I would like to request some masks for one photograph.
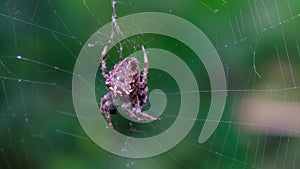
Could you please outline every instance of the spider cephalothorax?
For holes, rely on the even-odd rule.
[[[113,113],[116,113],[116,108],[115,104],[119,104],[116,102],[121,100],[122,104],[121,108],[133,119],[137,121],[154,120],[158,120],[158,118],[153,117],[143,112],[142,113],[142,108],[146,105],[147,101],[148,88],[147,85],[148,61],[147,54],[143,45],[142,48],[144,59],[144,67],[142,72],[140,69],[138,60],[134,57],[128,57],[124,59],[118,63],[114,65],[113,69],[108,73],[106,73],[106,61],[105,61],[108,45],[112,42],[110,40],[103,50],[101,54],[102,72],[103,77],[106,79],[105,83],[109,91],[101,100],[100,107],[100,111],[105,114],[109,126],[113,128],[110,115]]]

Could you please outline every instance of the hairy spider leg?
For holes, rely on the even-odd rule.
[[[141,107],[140,108],[139,103],[137,104],[138,106],[133,108],[133,112],[135,112],[137,117],[141,120],[160,120],[160,118],[156,118],[151,116],[146,113],[142,112]]]
[[[113,99],[111,93],[107,93],[106,96],[105,94],[101,100],[100,111],[105,115],[107,122],[112,129],[113,127],[110,114],[110,107],[113,102]]]
[[[146,113],[142,112],[142,107],[144,106],[141,106],[140,102],[141,102],[138,97],[137,95],[133,100],[134,105],[133,103],[132,107],[133,106],[131,111],[128,111],[131,113],[135,115],[139,121],[152,120],[160,120],[160,118],[156,118],[151,116]]]
[[[148,70],[149,66],[147,53],[143,45],[141,47],[143,52],[144,62],[144,67],[141,80],[139,83],[142,88],[143,86],[143,89],[145,89],[147,81]],[[140,102],[137,98],[138,103],[137,104],[138,106],[135,111],[137,112],[137,115],[141,116],[142,119],[147,120],[160,120],[160,118],[156,118],[149,115],[141,111],[140,103],[138,102]]]
[[[107,69],[106,64],[106,56],[108,47],[111,43],[112,42],[112,38],[110,38],[107,43],[104,47],[102,52],[101,54],[101,58],[102,72],[102,76],[107,79],[109,76],[106,72],[106,67]]]
[[[127,114],[128,116],[129,114],[130,118],[134,119],[138,121],[142,120],[138,118],[134,112],[128,109],[131,105],[133,103],[129,102],[126,102],[128,103],[124,103],[122,104],[122,108]]]
[[[142,83],[146,83],[147,79],[148,69],[148,58],[147,53],[143,45],[142,44],[142,48],[144,59],[144,65],[143,72],[142,76],[143,76],[141,84]]]

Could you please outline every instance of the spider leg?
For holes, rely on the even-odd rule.
[[[113,127],[111,120],[110,111],[110,107],[113,102],[113,99],[111,93],[107,93],[106,96],[105,94],[101,100],[100,111],[105,115],[107,122],[112,129]]]
[[[142,77],[143,77],[141,83],[146,83],[147,79],[148,69],[149,65],[148,64],[148,58],[147,53],[143,45],[142,44],[142,48],[144,59],[144,65]]]
[[[122,105],[122,109],[126,112],[128,116],[131,116],[129,117],[138,121],[142,120],[138,117],[137,117],[135,112],[129,109],[129,107],[130,107],[132,103],[130,102],[126,103],[123,103]]]
[[[106,56],[108,47],[111,43],[113,38],[111,36],[107,43],[104,47],[102,52],[101,53],[101,59],[102,71],[102,75],[104,78],[108,78],[109,76],[106,72],[106,67],[107,69],[106,64]]]
[[[149,115],[143,112],[141,112],[138,114],[142,116],[141,117],[145,120],[160,120],[160,118],[156,118]]]
[[[135,111],[137,118],[138,116],[141,121],[146,120],[160,120],[160,118],[156,118],[151,116],[146,113],[142,112],[142,107],[140,103],[141,101],[137,98],[136,97],[135,108],[134,106],[133,111],[134,113]]]
[[[135,108],[135,111],[138,117],[140,117],[141,122],[142,121],[145,120],[160,120],[160,118],[151,117],[153,116],[146,114],[148,113],[142,112],[140,108]]]

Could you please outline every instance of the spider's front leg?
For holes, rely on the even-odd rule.
[[[106,72],[106,67],[107,69],[106,64],[106,56],[108,48],[108,47],[112,42],[112,36],[108,41],[106,45],[104,47],[102,52],[101,53],[101,58],[102,72],[102,76],[107,79],[109,76]]]
[[[148,58],[147,53],[143,45],[142,44],[142,48],[144,59],[144,66],[142,75],[142,79],[141,83],[142,83],[146,84],[147,82],[148,69],[149,65],[148,62]]]
[[[110,109],[112,102],[113,104],[113,99],[111,94],[110,92],[106,94],[106,96],[105,94],[101,100],[100,107],[100,111],[105,115],[107,122],[111,128],[113,128],[112,121],[111,123],[111,118],[110,114],[112,110]]]
[[[140,121],[144,121],[153,120],[151,121],[156,120],[160,120],[160,118],[151,117],[153,116],[146,114],[148,113],[142,112],[140,108],[134,108],[134,112],[135,111],[137,116],[139,117]]]
[[[129,117],[135,120],[140,121],[140,120],[136,115],[136,113],[130,110],[129,107],[130,107],[132,103],[130,102],[126,102],[128,103],[123,103],[122,105],[122,109],[126,112]]]

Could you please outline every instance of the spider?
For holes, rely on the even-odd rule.
[[[156,120],[160,120],[143,112],[142,113],[142,109],[147,103],[147,99],[148,89],[147,85],[148,63],[148,59],[147,54],[143,45],[141,46],[143,53],[144,58],[144,62],[143,71],[140,71],[139,64],[138,60],[134,56],[128,57],[119,62],[115,64],[112,70],[108,74],[106,71],[106,59],[107,49],[113,39],[110,39],[104,48],[101,54],[102,76],[106,79],[105,84],[109,92],[102,97],[100,104],[100,110],[105,116],[108,123],[111,128],[114,128],[111,119],[111,114],[117,114],[117,109],[115,105],[118,105],[118,101],[122,102],[121,108],[127,113],[129,117],[137,121]]]

